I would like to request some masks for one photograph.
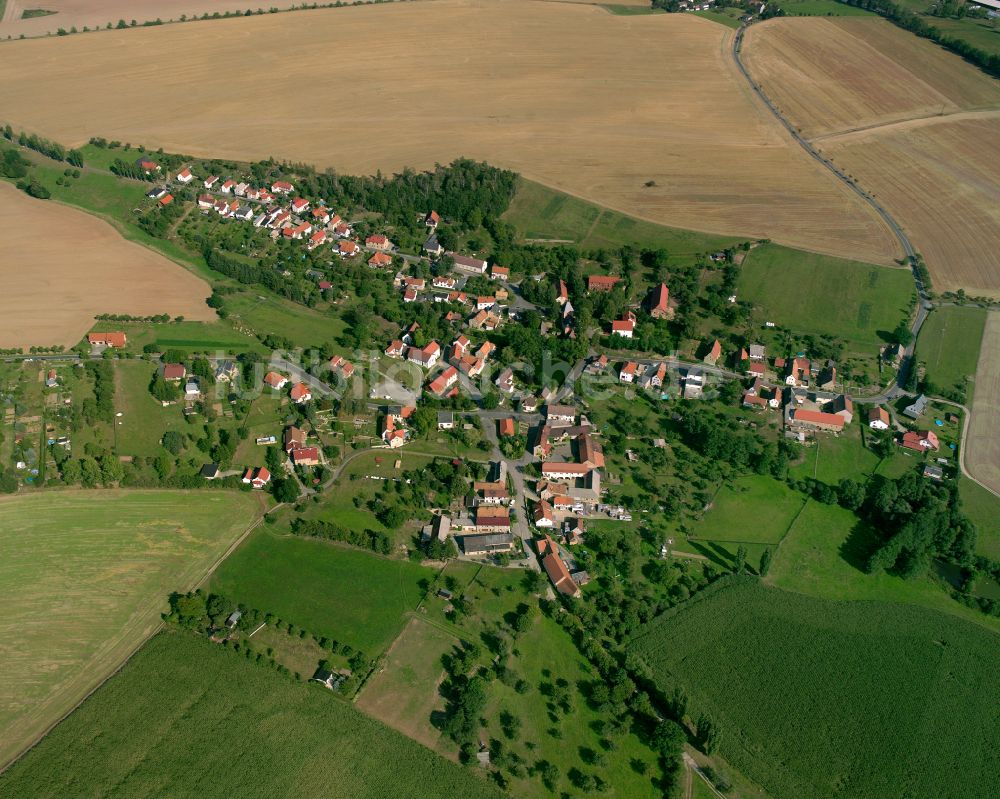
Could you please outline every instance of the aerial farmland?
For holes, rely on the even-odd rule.
[[[999,796],[995,664],[1000,661],[1000,110],[999,19],[975,4],[901,8],[894,0],[393,0],[247,8],[201,0],[55,0],[45,7],[0,0],[0,750],[0,797],[356,799],[463,797],[502,799],[852,799]]]

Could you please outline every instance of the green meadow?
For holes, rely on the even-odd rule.
[[[329,797],[333,799],[455,799],[499,799],[504,795],[474,772],[447,760],[354,709],[317,684],[302,684],[199,637],[172,630],[157,635],[115,676],[18,763],[0,777],[0,796],[40,799],[89,796],[116,799],[157,796],[195,799],[230,799],[234,797]]]
[[[267,526],[256,531],[223,563],[213,576],[209,589],[252,607],[268,612],[316,635],[329,637],[363,651],[370,657],[380,654],[402,630],[407,614],[414,610],[425,592],[421,581],[433,579],[435,571],[409,561],[393,560],[325,541],[277,534]]]
[[[691,255],[716,251],[737,243],[740,239],[673,228],[637,219],[522,178],[519,182],[517,192],[503,218],[517,229],[525,239],[573,244],[584,249],[613,248],[628,244],[640,247],[665,248],[673,255]]]
[[[873,349],[887,342],[889,333],[908,317],[913,295],[913,280],[907,270],[879,266],[791,249],[776,244],[767,244],[752,249],[743,264],[738,284],[738,298],[752,303],[761,310],[762,321],[770,321],[796,332],[843,339],[853,348]]]
[[[1000,762],[993,742],[1000,737],[1000,684],[994,679],[1000,639],[996,633],[931,610],[892,603],[823,600],[766,586],[751,577],[723,581],[642,628],[628,651],[646,663],[658,687],[665,692],[681,686],[690,696],[688,711],[693,719],[706,712],[720,731],[720,754],[775,799],[826,797],[836,799],[882,799],[888,796],[988,798],[1000,792]]]

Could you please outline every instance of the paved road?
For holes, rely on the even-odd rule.
[[[521,539],[526,557],[524,562],[533,570],[540,571],[540,567],[531,544],[533,537],[531,528],[527,521],[527,496],[523,468],[534,459],[529,450],[519,460],[511,460],[504,457],[500,450],[496,424],[498,418],[512,415],[509,411],[480,411],[475,412],[482,420],[484,433],[493,446],[492,453],[493,460],[506,462],[507,471],[511,478],[514,488],[516,518],[512,521],[511,531]],[[541,418],[536,415],[520,414],[519,416]]]
[[[933,307],[916,266],[916,251],[898,222],[875,198],[818,151],[808,140],[801,136],[793,124],[787,119],[750,75],[741,58],[741,53],[746,24],[737,31],[733,41],[732,54],[738,69],[752,89],[798,144],[815,160],[829,170],[832,174],[866,202],[889,227],[899,242],[908,260],[919,299],[918,308],[911,327],[912,343],[905,348],[903,361],[897,376],[897,387],[902,391],[912,364],[915,342],[929,310]]]

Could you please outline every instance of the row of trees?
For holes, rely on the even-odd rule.
[[[58,143],[33,134],[29,134],[22,131],[16,135],[9,124],[4,126],[3,133],[4,138],[23,147],[34,150],[54,160],[67,162],[75,167],[82,168],[84,164],[82,154],[79,150],[73,149],[68,150]]]
[[[334,523],[316,519],[307,519],[301,516],[294,519],[291,524],[291,532],[297,535],[343,542],[362,548],[369,549],[384,555],[390,554],[392,550],[392,538],[385,533],[368,529],[362,531],[345,527]]]
[[[849,5],[868,10],[878,14],[900,27],[921,37],[929,39],[955,53],[978,67],[991,76],[1000,77],[1000,55],[988,52],[972,44],[968,40],[946,34],[919,14],[891,0],[838,0]]]

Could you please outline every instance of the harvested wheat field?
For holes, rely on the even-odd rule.
[[[1000,84],[946,51],[877,19],[774,19],[751,28],[743,51],[749,70],[784,112],[823,153],[875,195],[903,227],[931,270],[934,291],[964,289],[974,294],[1000,297]]]
[[[80,32],[84,28],[104,28],[109,22],[114,26],[123,18],[127,24],[134,20],[139,24],[158,19],[163,21],[178,20],[183,15],[189,18],[207,13],[244,12],[248,7],[256,10],[261,5],[233,0],[144,0],[141,4],[130,0],[7,0],[0,24],[0,38],[54,34],[61,28],[68,30],[75,26]],[[54,13],[45,16],[22,19],[24,10],[40,8]],[[289,0],[268,1],[264,8],[286,8],[294,4]]]
[[[1000,108],[1000,84],[943,49],[883,21],[874,19],[789,17],[751,26],[746,34],[743,55],[747,67],[786,116],[797,125],[805,138],[821,139],[824,135],[921,117],[979,109]]]
[[[934,291],[964,289],[974,295],[1000,297],[1000,113],[991,116],[915,121],[852,134],[822,142],[822,151],[882,201],[905,227],[915,247],[922,253],[932,274]]]
[[[213,320],[216,314],[204,302],[212,291],[206,282],[151,250],[123,239],[112,226],[77,209],[29,197],[6,182],[0,182],[0,277],[4,286],[0,298],[0,348],[28,347],[34,345],[75,344],[92,327],[96,314],[113,313],[141,316],[165,313],[193,320]]]
[[[99,135],[198,155],[237,158],[276,156],[361,174],[427,167],[465,155],[517,170],[529,178],[644,219],[702,231],[770,238],[796,247],[884,264],[900,253],[889,231],[869,208],[797,147],[738,73],[730,53],[732,30],[687,14],[618,16],[590,5],[512,0],[442,0],[299,12],[50,40],[28,40],[0,48],[0,69],[5,76],[4,120],[71,144]],[[300,70],[302,64],[321,64],[332,82],[322,89]]]
[[[976,374],[974,397],[964,457],[965,466],[978,480],[985,484],[996,493],[1000,494],[1000,313],[992,312],[987,315]]]

